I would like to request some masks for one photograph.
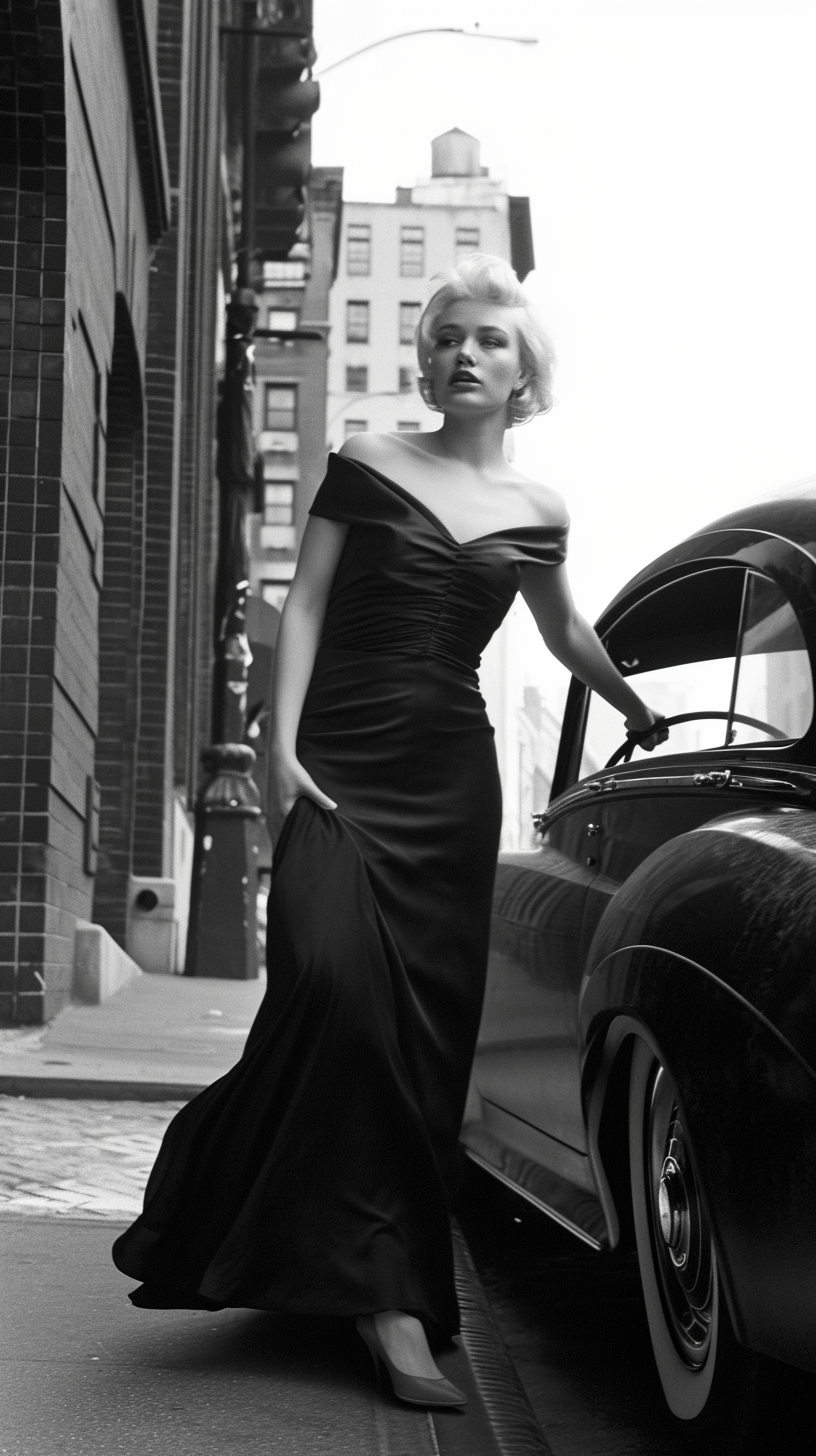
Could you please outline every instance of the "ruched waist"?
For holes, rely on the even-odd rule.
[[[450,644],[435,638],[421,646],[415,643],[404,642],[363,645],[357,642],[343,641],[334,637],[330,640],[322,642],[318,650],[319,655],[337,653],[364,659],[380,659],[404,663],[409,661],[420,662],[425,661],[443,664],[471,682],[478,683],[479,656],[462,655]]]

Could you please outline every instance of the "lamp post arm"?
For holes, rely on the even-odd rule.
[[[415,36],[431,34],[456,34],[466,38],[498,41],[528,45],[538,44],[537,37],[499,35],[467,30],[462,27],[429,27],[415,29],[384,37],[358,49],[334,62],[314,74],[316,80],[351,60],[374,49],[396,41]]]

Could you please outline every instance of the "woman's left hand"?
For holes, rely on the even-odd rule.
[[[669,734],[668,728],[662,727],[663,717],[652,710],[644,703],[642,713],[632,714],[624,720],[627,733],[641,733],[654,724],[656,729],[655,733],[644,739],[639,740],[638,746],[650,752],[660,744],[667,741]]]

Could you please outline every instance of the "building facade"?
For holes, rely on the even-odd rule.
[[[156,969],[174,969],[183,939],[190,846],[189,805],[208,728],[215,498],[212,461],[218,212],[218,13],[211,0],[38,0],[8,0],[2,37],[4,134],[1,171],[0,366],[3,372],[0,645],[0,1022],[34,1025],[52,1017],[70,1000],[75,923],[93,920],[125,948],[138,928],[137,898],[147,883],[168,909]]]
[[[432,141],[432,176],[409,187],[398,187],[394,203],[345,202],[337,281],[331,290],[327,436],[330,448],[336,449],[350,434],[366,431],[389,432],[433,427],[433,414],[423,403],[416,386],[415,330],[434,276],[470,252],[492,253],[511,261],[522,278],[533,265],[527,198],[510,198],[504,185],[481,167],[479,141],[456,128]]]

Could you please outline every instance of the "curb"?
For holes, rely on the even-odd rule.
[[[200,1083],[126,1080],[25,1074],[0,1075],[0,1095],[19,1097],[127,1101],[189,1101],[210,1084],[205,1082]]]
[[[461,1334],[455,1352],[438,1357],[439,1368],[470,1397],[464,1412],[448,1413],[433,1412],[431,1417],[440,1456],[554,1456],[550,1446],[536,1418],[509,1353],[491,1313],[462,1231],[454,1220],[452,1228],[456,1287],[461,1310]]]

